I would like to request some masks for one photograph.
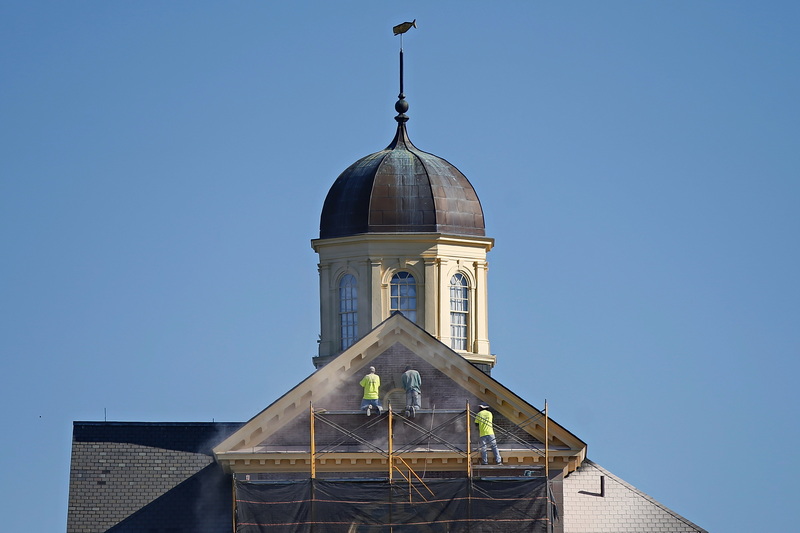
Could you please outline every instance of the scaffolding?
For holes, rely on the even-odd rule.
[[[549,459],[547,409],[545,404],[545,412],[531,416],[520,424],[509,423],[511,429],[495,424],[494,431],[499,437],[523,447],[541,458],[545,464],[492,466],[473,464],[477,453],[472,446],[471,426],[477,413],[472,411],[467,401],[463,410],[452,410],[421,409],[416,411],[417,415],[430,414],[431,427],[424,427],[403,412],[395,412],[389,403],[387,415],[372,418],[352,429],[334,421],[335,415],[356,415],[364,412],[353,410],[331,410],[316,408],[309,402],[310,422],[310,475],[312,479],[317,477],[317,465],[320,459],[327,455],[336,453],[340,446],[348,442],[355,442],[387,460],[387,478],[391,481],[395,472],[400,472],[400,466],[406,467],[409,476],[419,477],[403,456],[413,453],[419,453],[420,448],[426,449],[424,453],[434,454],[443,451],[451,452],[464,461],[466,477],[474,477],[491,472],[496,475],[504,471],[523,470],[526,477],[535,477],[537,471],[544,470],[544,476],[549,477],[548,463]],[[538,422],[543,418],[546,435],[543,449],[520,436],[527,426]],[[341,437],[322,447],[317,446],[316,427],[318,422],[335,431]],[[453,442],[442,436],[444,429],[460,420],[466,429],[464,442]],[[417,433],[416,437],[398,446],[394,443],[394,425],[398,422]],[[362,435],[369,429],[381,424],[387,419],[385,447]],[[434,426],[434,416],[447,415],[445,419]],[[433,442],[440,448],[435,451],[430,448]]]
[[[319,409],[309,402],[310,478],[299,481],[273,481],[261,484],[269,487],[254,488],[239,481],[235,483],[236,531],[314,531],[315,526],[326,531],[335,531],[346,522],[351,525],[342,530],[350,533],[366,531],[507,531],[499,523],[507,524],[510,531],[523,526],[529,531],[551,532],[556,513],[549,480],[547,408],[519,424],[509,423],[510,427],[494,426],[496,434],[505,440],[524,446],[544,459],[545,465],[523,464],[495,466],[473,464],[477,452],[473,450],[471,428],[476,414],[467,401],[463,410],[417,410],[416,415],[430,415],[430,424],[424,426],[405,412],[395,412],[390,403],[384,415],[369,418],[352,428],[336,420],[338,415],[363,415],[363,411]],[[317,468],[320,460],[341,450],[342,445],[352,442],[384,459],[386,463],[385,477],[344,481],[319,478]],[[444,453],[458,457],[464,465],[465,476],[452,476],[457,470],[445,479],[426,479],[426,472],[418,472],[408,459],[410,454],[419,454],[419,447],[428,449],[431,454]],[[521,436],[526,426],[541,421],[542,416],[546,434],[543,450]],[[398,445],[393,437],[398,423],[416,435]],[[464,424],[463,440],[454,443],[445,429],[460,423]],[[386,440],[377,443],[365,435],[377,429],[385,424]],[[318,443],[318,426],[330,428],[327,441]],[[277,515],[293,516],[292,522],[278,520]]]

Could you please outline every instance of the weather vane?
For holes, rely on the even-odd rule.
[[[399,99],[395,105],[395,108],[398,114],[395,118],[399,123],[405,123],[408,119],[404,112],[408,110],[408,104],[405,100],[403,85],[403,34],[410,30],[412,27],[416,29],[416,18],[412,22],[404,22],[393,27],[393,34],[401,36],[400,55],[400,92],[398,97]]]
[[[401,35],[401,51],[402,49],[402,45],[403,41],[402,35],[408,31],[413,27],[416,28],[416,19],[412,20],[414,21],[408,22],[404,22],[400,24],[393,27],[393,35]]]

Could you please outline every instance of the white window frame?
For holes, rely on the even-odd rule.
[[[401,312],[407,318],[416,324],[417,320],[418,292],[415,277],[410,271],[402,270],[393,274],[390,280],[389,287],[389,307],[390,313],[397,311]]]
[[[344,351],[355,343],[358,338],[358,282],[355,276],[349,273],[342,276],[338,284],[338,309],[340,344],[341,351]]]
[[[467,276],[461,272],[457,272],[451,277],[449,285],[450,317],[450,346],[453,350],[462,351],[467,351],[469,346],[470,320],[470,308],[469,295],[470,291],[469,280]]]

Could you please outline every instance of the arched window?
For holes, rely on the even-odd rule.
[[[397,273],[392,277],[390,287],[391,292],[390,297],[390,311],[399,311],[411,321],[416,323],[416,315],[417,303],[415,278],[408,272],[402,271]]]
[[[357,327],[358,323],[357,308],[358,295],[356,278],[352,274],[347,274],[340,279],[339,288],[339,316],[341,340],[341,349],[344,350],[350,347],[357,339]]]
[[[468,335],[468,317],[469,311],[468,288],[468,283],[466,278],[462,273],[457,273],[450,279],[450,326],[451,348],[455,350],[467,351]]]

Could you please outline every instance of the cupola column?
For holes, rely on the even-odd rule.
[[[335,333],[334,311],[333,313],[332,303],[335,299],[332,293],[332,288],[330,278],[330,265],[321,263],[318,267],[320,282],[320,325],[321,325],[319,353],[331,353],[337,348],[332,344],[337,337]]]
[[[439,294],[439,277],[438,260],[431,258],[424,258],[424,270],[425,274],[424,285],[424,324],[421,324],[427,332],[439,338],[440,332],[440,325],[438,309],[437,308],[440,301]]]
[[[375,327],[384,319],[383,312],[383,304],[382,300],[383,288],[382,274],[383,276],[382,260],[379,258],[370,258],[369,262],[370,276],[369,280],[370,288],[370,293],[368,296],[370,304],[369,325],[368,331]]]
[[[486,262],[474,262],[476,284],[475,291],[475,332],[476,330],[474,352],[479,353],[487,354],[491,353],[488,337],[488,266]]]

